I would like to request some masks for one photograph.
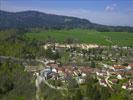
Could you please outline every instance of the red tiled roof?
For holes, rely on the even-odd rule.
[[[63,67],[59,67],[55,69],[58,71],[60,71],[65,72],[65,68]]]
[[[112,79],[110,80],[114,83],[117,83],[118,81],[118,79]]]
[[[55,68],[59,66],[56,64],[46,64],[49,66]]]
[[[122,72],[120,71],[115,73],[118,75],[120,74],[121,75],[125,75],[125,72]]]
[[[133,67],[133,64],[129,64],[129,66]]]
[[[112,66],[116,69],[124,69],[126,67],[122,66]]]
[[[93,72],[93,69],[89,67],[83,67],[79,68],[80,71],[84,73],[89,73]]]
[[[126,72],[126,74],[130,74],[133,75],[133,70],[128,70],[130,71]]]
[[[104,78],[103,80],[102,78],[101,83],[105,83],[106,85],[106,82]]]

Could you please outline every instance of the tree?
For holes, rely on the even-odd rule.
[[[65,41],[65,43],[72,44],[74,41],[74,39],[72,38],[67,38]]]
[[[74,100],[82,100],[82,96],[83,97],[81,93],[80,89],[76,89],[75,92]]]
[[[108,99],[111,100],[125,100],[123,96],[120,94],[112,94],[110,98]]]
[[[104,87],[101,87],[101,89],[100,93],[101,97],[100,100],[108,100],[110,98],[110,94],[108,88]]]
[[[0,100],[27,100],[34,99],[35,93],[35,88],[34,83],[31,82],[31,80],[33,81],[31,76],[32,75],[26,72],[24,72],[24,70],[23,66],[16,64],[15,64],[8,62],[4,62],[6,63],[2,63],[0,67]]]
[[[51,48],[48,48],[45,52],[45,56],[48,58],[53,58],[53,53]]]
[[[94,61],[91,61],[91,67],[93,68],[97,67],[96,66]]]

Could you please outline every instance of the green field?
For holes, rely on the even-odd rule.
[[[49,37],[57,41],[58,42],[63,42],[70,38],[71,39],[73,39],[79,42],[80,43],[96,44],[105,45],[117,45],[128,46],[133,45],[133,33],[123,32],[100,32],[93,30],[77,29],[74,29],[70,30],[49,30],[37,33],[28,33],[27,35],[30,39],[45,40],[49,38],[47,37]]]

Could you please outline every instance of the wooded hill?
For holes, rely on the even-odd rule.
[[[59,15],[49,14],[36,11],[30,11],[16,12],[12,12],[0,11],[0,29],[19,28],[47,28],[61,29],[65,28],[66,29],[78,28],[95,29],[99,31],[122,31],[133,32],[133,27],[123,26],[110,26],[102,25],[90,22],[89,20],[85,19],[78,18],[74,17],[63,16]]]

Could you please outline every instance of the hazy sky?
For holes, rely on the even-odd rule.
[[[1,10],[10,11],[17,12],[15,11],[33,10],[41,11],[47,13],[57,14],[62,15],[72,16],[89,19],[89,20],[93,22],[102,24],[111,25],[133,26],[133,0],[0,0],[0,8]]]

